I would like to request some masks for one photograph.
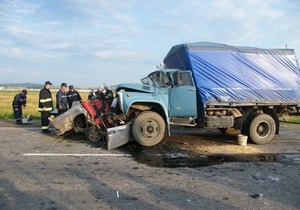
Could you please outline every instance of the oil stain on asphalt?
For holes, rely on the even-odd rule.
[[[213,165],[217,165],[225,163],[234,162],[285,162],[293,164],[300,164],[300,154],[244,154],[226,155],[222,154],[210,155],[205,155],[184,150],[177,148],[173,148],[169,146],[163,146],[165,145],[150,147],[144,147],[134,143],[133,143],[121,148],[128,152],[133,157],[135,161],[153,167],[164,167],[168,168],[185,167],[191,168],[204,167]]]

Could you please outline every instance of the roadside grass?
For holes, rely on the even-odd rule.
[[[14,98],[15,95],[21,92],[22,91],[0,91],[0,119],[14,119],[14,116],[12,106],[12,102]],[[38,112],[38,111],[39,90],[35,91],[28,91],[27,100],[27,104],[25,109],[23,109],[23,117],[27,114],[31,115],[36,119],[40,119],[40,112]],[[87,100],[89,92],[80,92],[80,94],[83,100]],[[54,101],[54,106],[55,108],[56,100],[56,94],[57,92],[52,91],[52,97]]]
[[[293,113],[289,115],[285,115],[279,118],[280,122],[287,123],[299,123],[300,125],[300,114]]]

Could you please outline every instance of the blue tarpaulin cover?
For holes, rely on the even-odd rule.
[[[263,49],[251,47],[232,46],[228,45],[208,42],[198,42],[196,43],[182,44],[172,47],[164,60],[164,64],[169,68],[174,68],[187,70],[191,70],[198,92],[197,92],[202,101],[203,105],[233,102],[241,104],[246,102],[255,103],[277,103],[282,104],[289,103],[300,103],[300,72],[296,56],[293,49]]]

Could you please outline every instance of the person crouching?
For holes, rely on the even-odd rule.
[[[25,109],[26,105],[27,91],[28,90],[22,90],[20,94],[15,95],[14,99],[12,103],[14,113],[14,117],[16,121],[17,124],[22,124],[22,116],[23,114],[22,109]]]

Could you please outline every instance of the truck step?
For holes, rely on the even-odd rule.
[[[193,126],[192,127],[197,125],[194,120],[194,119],[189,117],[187,118],[177,118],[173,117],[172,119],[171,117],[171,121],[170,124],[173,125],[189,126]]]

